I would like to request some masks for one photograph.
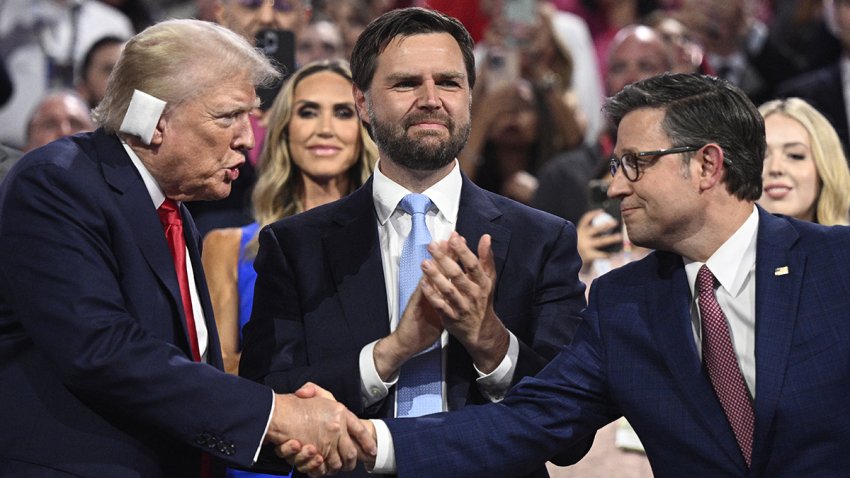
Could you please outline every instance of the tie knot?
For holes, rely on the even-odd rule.
[[[166,198],[164,202],[160,206],[157,211],[159,215],[161,222],[164,226],[167,225],[181,224],[182,220],[180,216],[179,208],[177,204],[174,200]]]
[[[423,214],[430,208],[431,202],[430,198],[423,194],[409,193],[399,203],[400,207],[406,212],[411,215],[418,214]]]
[[[701,292],[704,291],[713,291],[715,284],[715,277],[708,267],[703,264],[698,272],[697,279],[697,283]]]

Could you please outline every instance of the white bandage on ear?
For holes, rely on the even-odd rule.
[[[154,131],[165,107],[166,102],[148,94],[135,89],[132,98],[119,130],[121,132],[138,136],[144,144],[150,145]]]

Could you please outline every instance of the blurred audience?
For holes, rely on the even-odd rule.
[[[375,16],[371,3],[367,0],[327,0],[322,3],[320,11],[330,19],[340,30],[343,36],[345,48],[344,58],[350,58],[351,51],[357,39],[366,26]]]
[[[574,13],[580,16],[587,22],[593,39],[600,69],[599,76],[604,76],[607,66],[606,62],[617,32],[627,25],[637,24],[640,18],[657,9],[660,2],[655,0],[553,0],[554,4],[560,9]]]
[[[644,19],[645,24],[655,29],[671,50],[672,67],[670,71],[674,73],[691,73],[714,74],[713,70],[707,64],[702,46],[692,37],[687,27],[674,15],[670,11],[656,10]]]
[[[146,28],[168,17],[161,9],[158,1],[150,0],[99,0],[116,9],[125,15],[131,22],[135,31],[140,32]]]
[[[768,27],[756,14],[759,3],[752,0],[684,0],[680,18],[704,47],[708,63],[717,76],[726,79],[742,89],[756,105],[771,98],[779,83],[803,71],[804,65],[788,47],[770,37]]]
[[[213,9],[216,22],[242,35],[251,42],[254,43],[257,32],[265,28],[293,31],[297,33],[308,21],[311,13],[309,0],[218,0]]]
[[[14,90],[11,98],[0,110],[0,142],[17,147],[25,146],[25,126],[24,120],[49,89],[62,87],[69,88],[74,87],[74,65],[81,63],[85,54],[97,40],[108,35],[128,39],[134,32],[131,22],[124,14],[98,0],[2,0],[0,4],[0,54],[11,77]]]
[[[462,170],[481,187],[527,204],[531,202],[537,188],[537,171],[544,163],[562,150],[557,130],[563,123],[556,121],[543,97],[544,93],[535,90],[531,83],[523,79],[516,79],[493,88],[481,86],[492,80],[485,72],[479,78],[473,96],[479,99],[472,106],[472,127],[467,144],[458,156]]]
[[[807,102],[825,116],[836,130],[846,152],[850,143],[850,129],[848,129],[848,108],[850,108],[850,97],[846,92],[850,79],[850,0],[825,0],[825,8],[832,30],[842,44],[842,56],[829,66],[810,72],[802,74],[779,85],[777,89],[777,97],[799,97]]]
[[[76,89],[80,95],[88,104],[93,110],[105,95],[108,78],[120,56],[125,40],[114,36],[106,36],[95,42],[85,55],[78,69]]]
[[[203,259],[222,347],[225,368],[228,372],[237,373],[241,347],[241,328],[250,318],[255,274],[252,264],[257,251],[257,234],[260,228],[275,221],[332,201],[348,194],[361,185],[370,174],[377,158],[377,149],[360,122],[355,110],[350,73],[346,61],[335,60],[307,64],[288,80],[269,113],[269,127],[267,141],[260,158],[259,167],[260,176],[253,195],[255,222],[245,227],[213,230],[204,241]]]
[[[333,22],[326,20],[314,20],[301,29],[296,39],[295,56],[297,66],[304,65],[315,61],[339,59],[345,59],[345,45],[341,31]]]
[[[75,91],[68,89],[64,89],[48,93],[38,104],[27,122],[26,133],[26,144],[23,151],[27,152],[67,135],[71,135],[76,133],[93,131],[95,127],[92,120],[89,107]]]
[[[800,219],[827,225],[850,225],[850,171],[837,134],[826,118],[810,105],[798,97],[781,100],[774,100],[762,105],[759,110],[765,119],[767,150],[763,170],[763,192],[759,204],[770,212],[788,215]]]

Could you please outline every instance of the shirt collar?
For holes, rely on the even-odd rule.
[[[423,192],[427,196],[431,199],[433,204],[446,221],[452,224],[456,224],[462,183],[462,178],[457,160],[455,158],[454,165],[449,174]],[[380,160],[373,170],[373,199],[379,223],[383,226],[397,208],[403,197],[411,192],[386,176],[380,171]]]
[[[122,145],[129,156],[133,164],[140,174],[154,206],[157,210],[161,206],[165,199],[165,195],[155,179],[149,171],[144,165],[138,156],[126,142],[122,141]]]
[[[702,265],[706,264],[715,276],[720,285],[733,297],[737,297],[744,285],[747,276],[755,264],[756,244],[759,220],[757,208],[753,205],[753,211],[747,219],[732,236],[723,243],[705,263],[692,261],[684,258],[685,268],[691,290],[692,297],[696,297],[694,289],[697,274]]]

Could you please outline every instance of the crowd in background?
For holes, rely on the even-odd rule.
[[[95,129],[90,113],[104,95],[109,74],[128,38],[155,22],[170,17],[192,17],[220,23],[254,42],[265,29],[292,31],[291,58],[276,56],[292,78],[275,101],[266,103],[251,118],[256,141],[227,199],[189,205],[202,234],[210,233],[204,258],[228,371],[238,370],[240,327],[248,318],[253,282],[239,275],[256,253],[257,227],[342,197],[363,183],[375,164],[377,151],[357,118],[350,92],[351,76],[345,63],[359,34],[372,19],[395,7],[428,6],[461,19],[475,38],[478,79],[473,92],[472,128],[468,143],[458,157],[462,171],[479,186],[575,222],[585,281],[647,253],[631,244],[605,191],[616,132],[601,114],[602,100],[636,81],[667,72],[696,72],[723,77],[741,88],[760,109],[766,120],[768,152],[764,163],[762,206],[767,210],[825,224],[850,224],[850,177],[845,152],[850,141],[850,0],[477,0],[195,0],[0,0],[0,178],[20,155],[63,136]],[[581,464],[555,472],[562,476],[648,476],[650,469],[626,423],[618,422],[601,431],[594,449]],[[297,128],[313,128],[335,148],[347,151],[339,161],[324,169],[297,133]],[[316,82],[322,94],[306,90]]]

